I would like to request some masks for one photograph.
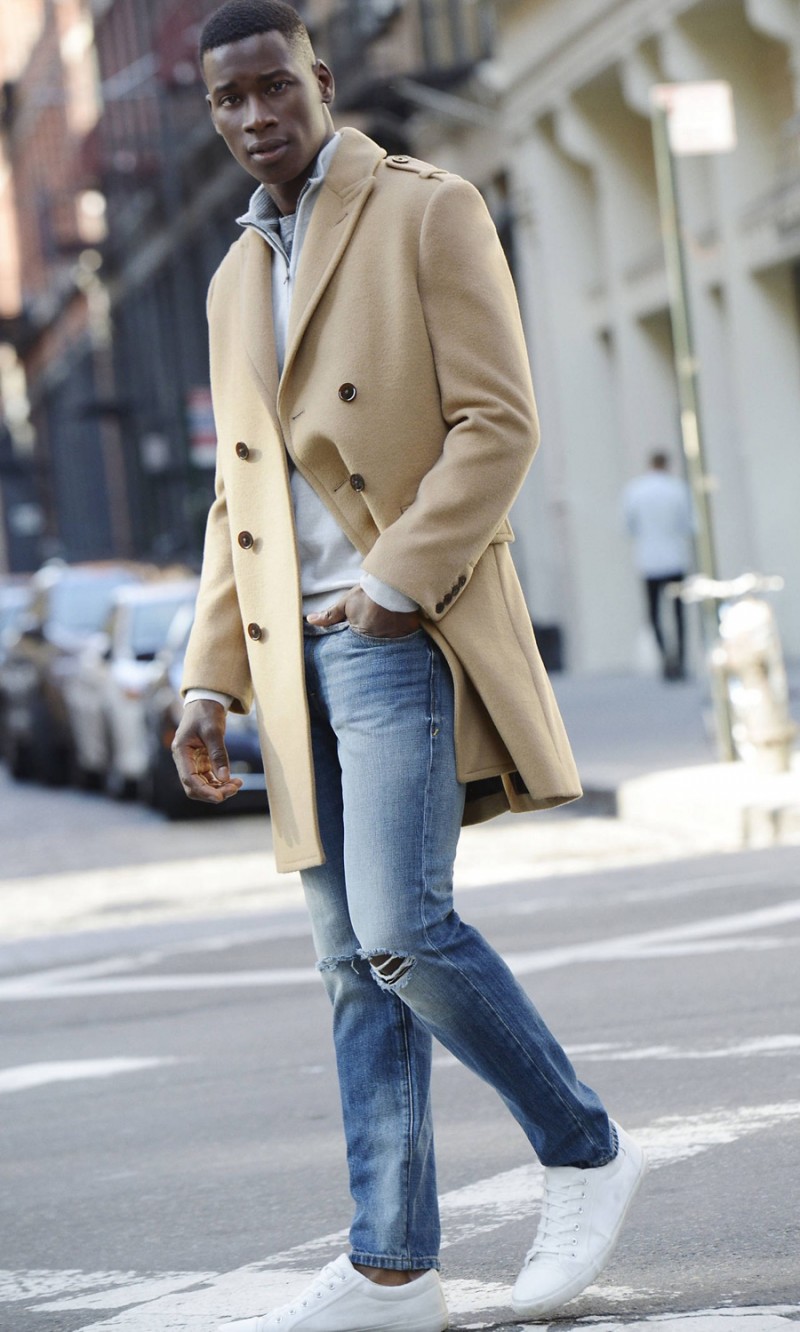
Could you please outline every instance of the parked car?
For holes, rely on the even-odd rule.
[[[143,793],[148,803],[172,820],[249,811],[267,812],[268,807],[262,758],[255,715],[228,714],[226,726],[226,743],[232,773],[242,779],[242,787],[238,795],[221,807],[205,805],[187,798],[179,779],[171,753],[171,745],[184,708],[180,688],[185,652],[193,619],[193,609],[179,612],[171,628],[167,645],[161,656],[162,674],[152,687],[147,704],[147,721],[149,740],[149,760]]]
[[[72,737],[74,778],[80,786],[103,786],[115,796],[133,795],[146,774],[149,759],[145,703],[151,686],[163,670],[157,654],[164,648],[169,629],[179,610],[194,607],[198,579],[169,579],[117,587],[102,631],[88,640],[64,689]]]
[[[74,670],[78,655],[89,636],[100,628],[108,612],[113,593],[121,584],[135,582],[143,575],[140,566],[110,563],[68,565],[59,561],[45,565],[30,579],[31,602],[8,646],[0,671],[0,687],[4,700],[3,747],[12,775],[18,778],[36,778],[51,784],[60,784],[68,780],[71,758],[71,734],[64,697],[65,684]]]

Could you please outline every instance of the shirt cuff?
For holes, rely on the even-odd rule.
[[[230,707],[233,700],[233,696],[208,689],[198,688],[192,688],[187,691],[184,700],[184,706],[192,702],[202,700],[214,701],[220,703],[227,711]]]
[[[409,597],[386,584],[370,573],[362,572],[360,576],[360,586],[374,602],[390,612],[412,612],[419,609],[419,605]]]

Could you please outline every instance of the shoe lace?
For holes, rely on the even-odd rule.
[[[294,1302],[280,1307],[273,1311],[272,1317],[278,1325],[286,1318],[292,1317],[309,1307],[314,1301],[322,1298],[328,1291],[333,1291],[346,1279],[346,1275],[332,1263],[323,1268],[319,1274]]]
[[[581,1175],[565,1183],[550,1183],[546,1186],[539,1223],[533,1245],[526,1256],[526,1264],[537,1256],[548,1255],[563,1257],[571,1255],[578,1242],[578,1233],[582,1227],[583,1202],[585,1198],[586,1178]]]

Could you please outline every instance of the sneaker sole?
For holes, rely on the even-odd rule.
[[[551,1293],[546,1299],[524,1303],[511,1299],[511,1307],[515,1313],[527,1317],[541,1317],[555,1312],[570,1300],[578,1296],[602,1272],[615,1248],[630,1208],[637,1194],[648,1168],[646,1156],[643,1151],[637,1174],[616,1228],[606,1247],[596,1260],[588,1275],[584,1274],[581,1279],[565,1283],[558,1292]]]

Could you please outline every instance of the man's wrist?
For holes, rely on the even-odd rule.
[[[410,613],[419,610],[418,603],[368,572],[362,571],[360,578],[360,587],[374,602],[385,610],[400,613]]]
[[[184,700],[184,706],[197,701],[207,700],[219,703],[227,712],[233,701],[233,696],[208,689],[198,688],[190,688],[186,693]]]

